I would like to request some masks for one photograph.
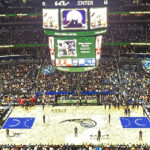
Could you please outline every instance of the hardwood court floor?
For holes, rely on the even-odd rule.
[[[134,144],[145,143],[149,144],[150,134],[150,128],[141,129],[143,133],[143,140],[139,140],[139,134],[140,128],[123,128],[120,121],[120,117],[124,117],[124,107],[118,108],[111,107],[111,110],[109,110],[108,105],[105,110],[104,106],[79,106],[79,109],[75,106],[54,106],[56,107],[49,106],[45,106],[44,111],[42,106],[38,106],[32,107],[27,110],[19,106],[20,107],[15,107],[9,117],[35,117],[34,123],[31,129],[9,129],[9,137],[6,136],[6,129],[0,129],[0,144],[41,144],[39,143],[46,144],[63,144],[67,143],[72,144],[81,144],[86,143],[99,144],[103,143],[104,144],[110,143],[115,144]],[[143,117],[143,111],[140,106],[138,110],[137,108],[133,109],[131,107],[131,117]],[[99,128],[101,131],[101,140],[97,142],[97,135]],[[74,137],[74,129],[76,126],[78,129],[78,137]],[[108,120],[108,116],[109,112],[111,115],[111,120],[109,124]],[[43,116],[45,113],[45,118],[46,124],[43,123]]]

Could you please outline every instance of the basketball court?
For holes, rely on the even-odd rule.
[[[0,131],[0,144],[27,144],[25,145],[32,144],[67,144],[65,143],[74,144],[81,144],[86,143],[99,144],[103,143],[104,144],[135,144],[140,143],[144,144],[149,143],[150,131],[150,123],[146,116],[143,116],[143,112],[142,107],[131,109],[130,117],[124,115],[124,109],[123,105],[120,109],[112,107],[109,111],[108,105],[106,109],[102,106],[78,106],[80,107],[72,106],[54,106],[56,107],[49,106],[45,106],[44,111],[42,106],[35,106],[27,109],[20,107],[14,107],[12,113],[11,113]],[[101,140],[97,142],[97,135],[100,128],[101,134]],[[139,140],[139,131],[142,130],[143,134],[143,140]],[[74,129],[76,126],[78,129],[78,137],[75,137]],[[9,136],[6,135],[6,129],[9,128]],[[111,114],[110,124],[109,122],[109,113]],[[45,115],[45,124],[43,121],[43,115]]]

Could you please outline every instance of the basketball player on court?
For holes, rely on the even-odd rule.
[[[78,137],[78,128],[76,127],[74,128],[75,136],[76,137]]]

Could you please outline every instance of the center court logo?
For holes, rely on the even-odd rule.
[[[89,120],[82,121],[81,120],[80,125],[86,128],[92,128],[96,126],[97,124],[94,120],[88,119]]]
[[[96,126],[97,124],[94,120],[90,119],[67,119],[69,120],[65,120],[59,123],[70,122],[75,122],[80,123],[81,126],[87,128],[92,128]]]

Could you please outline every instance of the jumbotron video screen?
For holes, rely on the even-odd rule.
[[[58,17],[59,13],[58,15],[58,9],[43,9],[43,27],[44,29],[48,29],[59,30],[59,15]]]
[[[96,60],[98,60],[100,59],[102,40],[102,36],[97,36],[96,38],[94,37],[77,37],[79,38],[73,37],[49,37],[49,46],[51,58],[56,66],[66,66],[70,67],[75,66],[95,66],[96,64]]]
[[[43,28],[46,29],[57,30],[64,31],[85,30],[94,30],[104,28],[108,27],[107,26],[107,8],[105,7],[100,7],[98,8],[84,8],[64,9],[60,9],[60,11],[59,13],[59,9],[43,9]],[[89,18],[88,16],[89,13]]]
[[[108,24],[107,23],[107,5],[105,5],[105,1],[103,0],[98,1],[98,0],[83,1],[73,0],[68,1],[64,0],[64,1],[45,0],[44,6],[42,12],[43,10],[43,28],[46,35],[48,35],[48,39],[51,61],[53,66],[56,66],[56,68],[63,68],[61,67],[68,68],[84,68],[89,67],[93,68],[99,65],[99,61],[101,56],[102,44],[102,34],[106,33]]]
[[[61,9],[61,29],[64,30],[87,30],[87,9],[83,8],[84,9]]]

